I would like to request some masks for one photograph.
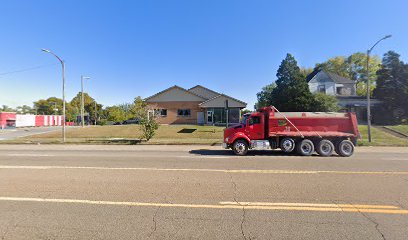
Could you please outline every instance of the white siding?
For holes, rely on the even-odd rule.
[[[330,95],[336,95],[336,89],[335,84],[325,73],[321,71],[312,78],[308,83],[310,91],[315,94],[319,92],[319,86],[323,85],[323,87],[324,85],[326,90],[325,94]]]
[[[23,115],[17,114],[16,117],[16,127],[24,127],[35,126],[35,115]]]

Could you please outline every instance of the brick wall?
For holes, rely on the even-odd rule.
[[[198,104],[202,102],[189,102],[173,101],[171,102],[148,102],[148,103],[151,108],[158,109],[167,109],[167,116],[165,117],[160,117],[158,118],[158,122],[162,124],[197,124],[197,112],[203,112],[204,110],[199,107]],[[177,113],[178,109],[190,109],[191,113],[192,114],[188,117],[178,116]]]

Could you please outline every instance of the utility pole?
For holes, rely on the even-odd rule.
[[[95,107],[95,120],[94,124],[96,127],[97,123],[97,105],[96,101],[94,101]]]
[[[229,115],[229,105],[228,100],[225,100],[225,104],[226,116],[226,128],[228,128],[229,124],[229,117],[228,119]]]
[[[82,74],[81,76],[81,126],[84,127],[84,86],[83,88],[84,84],[83,83],[84,79],[90,79],[90,77],[84,77]]]
[[[370,55],[375,46],[380,42],[391,37],[393,35],[387,35],[379,40],[368,50],[367,51],[366,72],[366,85],[367,105],[367,125],[368,137],[368,141],[371,142],[372,141],[371,132],[371,110],[370,91],[370,82],[369,69],[369,65]]]

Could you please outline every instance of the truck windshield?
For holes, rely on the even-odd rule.
[[[245,114],[242,116],[241,123],[241,124],[246,125],[246,121],[249,117],[251,115],[247,114]]]

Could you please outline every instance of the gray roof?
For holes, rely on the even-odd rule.
[[[207,88],[200,85],[197,85],[187,90],[190,92],[194,92],[193,93],[202,97],[208,100],[216,96],[220,95],[221,94],[217,92]],[[205,91],[205,93],[201,93],[196,91],[196,89],[200,89]]]
[[[165,92],[170,90],[174,88],[176,88],[186,92],[192,95],[196,96],[200,98],[205,99],[205,98],[194,93],[189,91],[188,90],[176,85],[173,86],[168,88],[155,94],[144,99],[144,101],[146,101]]]
[[[338,75],[334,73],[330,73],[325,71],[323,71],[328,77],[336,83],[340,83],[345,84],[349,83],[353,84],[356,82],[354,81],[349,79]]]

